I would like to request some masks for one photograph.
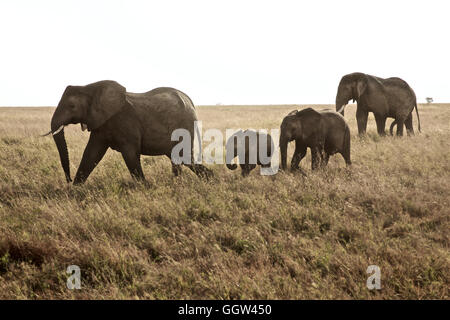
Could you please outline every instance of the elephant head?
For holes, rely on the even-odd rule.
[[[312,138],[320,140],[321,136],[321,132],[323,129],[323,121],[321,113],[311,108],[304,108],[306,109],[292,111],[284,118],[280,127],[280,138],[279,143],[281,155],[282,170],[286,170],[287,166],[287,147],[289,142],[295,140],[306,147],[308,141]],[[296,149],[298,146],[296,143]]]
[[[282,170],[286,170],[287,166],[287,146],[290,141],[294,140],[296,136],[301,136],[302,126],[297,116],[298,112],[296,109],[287,115],[283,120],[280,127],[280,134],[279,143],[281,155],[281,164]]]
[[[86,86],[68,86],[64,92],[51,120],[51,130],[48,134],[52,134],[59,153],[61,164],[64,171],[67,182],[71,182],[68,151],[64,133],[64,127],[70,124],[74,124],[81,123],[82,130],[88,129],[89,131],[93,131],[100,127],[110,118],[121,110],[127,101],[125,95],[126,89],[115,81],[100,81]]]
[[[367,88],[368,84],[368,78],[366,74],[360,73],[354,73],[343,76],[339,84],[335,102],[336,106],[336,111],[344,115],[344,109],[349,100],[358,101]]]

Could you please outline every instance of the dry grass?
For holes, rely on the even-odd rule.
[[[331,157],[329,166],[323,171],[311,173],[309,155],[301,164],[309,176],[286,174],[264,177],[255,170],[244,180],[237,171],[229,171],[223,166],[212,166],[216,178],[208,182],[200,180],[187,169],[179,178],[173,178],[168,159],[160,157],[143,157],[143,165],[149,186],[133,183],[120,155],[110,150],[84,186],[74,187],[65,183],[56,148],[51,138],[38,136],[48,130],[53,108],[0,108],[0,299],[64,298],[87,299],[143,298],[148,299],[335,299],[448,299],[449,278],[450,138],[450,105],[421,105],[422,133],[411,138],[377,137],[373,117],[369,121],[368,136],[362,140],[356,136],[355,107],[347,107],[346,116],[352,131],[352,167],[347,169],[341,156]],[[291,106],[222,106],[197,108],[204,128],[278,128],[283,116],[295,108]],[[89,136],[76,126],[66,129],[73,176]],[[72,263],[81,267],[83,289],[71,291],[66,288],[66,267]],[[366,268],[373,263],[381,268],[381,290],[368,291]]]

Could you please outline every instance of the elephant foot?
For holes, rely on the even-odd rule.
[[[362,133],[358,133],[358,137],[361,138],[365,138],[367,136],[366,132]]]
[[[151,183],[145,179],[131,179],[133,180],[125,181],[121,182],[121,186],[125,188],[132,189],[137,189],[141,187],[148,188],[149,188],[153,187]]]
[[[211,179],[214,175],[212,170],[202,165],[198,164],[190,168],[197,176],[201,178],[205,178],[207,180]]]
[[[146,177],[136,176],[132,176],[132,184],[134,184],[136,186],[141,185],[145,187],[149,187],[151,186],[149,182],[144,178]]]
[[[182,170],[180,165],[176,165],[172,164],[172,171],[175,177],[180,175],[181,174],[181,170]]]
[[[244,169],[241,173],[242,177],[244,177],[244,178],[248,176],[249,176],[250,172],[248,171],[244,171]]]
[[[299,167],[297,168],[291,168],[291,172],[295,174],[298,173],[299,173],[304,176],[307,176],[306,172],[301,168]]]

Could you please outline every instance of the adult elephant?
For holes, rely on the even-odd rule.
[[[51,120],[51,130],[48,134],[52,133],[60,156],[60,160],[67,182],[71,182],[68,151],[64,134],[64,125],[81,123],[82,130],[87,130],[91,132],[90,137],[74,180],[74,184],[79,184],[84,182],[109,148],[119,151],[122,155],[127,167],[134,179],[145,180],[140,161],[140,155],[167,155],[170,159],[172,147],[179,142],[171,141],[172,132],[176,129],[185,129],[189,131],[191,138],[191,146],[193,146],[194,132],[194,123],[197,119],[194,105],[189,97],[181,91],[171,88],[157,88],[145,93],[128,93],[124,87],[115,81],[106,80],[83,86],[68,86],[64,92]],[[184,164],[199,176],[207,176],[212,172],[204,166],[191,162]],[[172,162],[172,170],[176,176],[181,172],[181,165]]]
[[[357,102],[357,107],[356,116],[358,127],[358,131],[361,136],[366,132],[368,113],[373,112],[376,121],[377,129],[379,135],[385,135],[385,126],[387,117],[394,118],[397,125],[397,135],[403,135],[403,125],[405,125],[407,130],[408,135],[414,134],[413,125],[412,112],[415,107],[418,120],[418,127],[420,132],[420,121],[417,107],[416,96],[413,90],[404,80],[394,77],[385,79],[362,73],[352,73],[343,76],[339,84],[336,99],[336,111],[344,115],[344,109],[350,98]]]

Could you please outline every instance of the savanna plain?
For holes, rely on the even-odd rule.
[[[185,167],[180,177],[173,176],[169,159],[165,157],[141,157],[148,184],[133,182],[119,153],[110,149],[84,185],[74,186],[66,183],[56,147],[51,137],[39,136],[50,129],[50,121],[54,108],[0,108],[0,299],[449,299],[450,275],[449,227],[450,199],[450,104],[418,105],[423,132],[417,134],[417,117],[413,113],[416,136],[402,138],[377,136],[373,115],[369,117],[368,135],[358,138],[354,105],[347,106],[345,117],[350,125],[352,166],[347,168],[341,155],[332,156],[327,168],[311,172],[310,154],[300,163],[307,175],[282,173],[271,176],[260,176],[258,167],[246,178],[241,178],[240,169],[231,172],[223,165],[207,165],[215,172],[212,180],[201,180]],[[225,128],[279,128],[282,118],[291,111],[306,106],[197,106],[198,119],[203,121],[203,129],[218,128],[225,134]],[[90,133],[80,131],[80,125],[72,125],[65,129],[73,177]],[[81,290],[69,290],[66,286],[68,265],[78,265],[81,270]],[[381,271],[381,290],[369,290],[366,285],[368,265],[378,265]],[[317,110],[334,106],[316,105]],[[293,144],[287,155],[293,155]]]

